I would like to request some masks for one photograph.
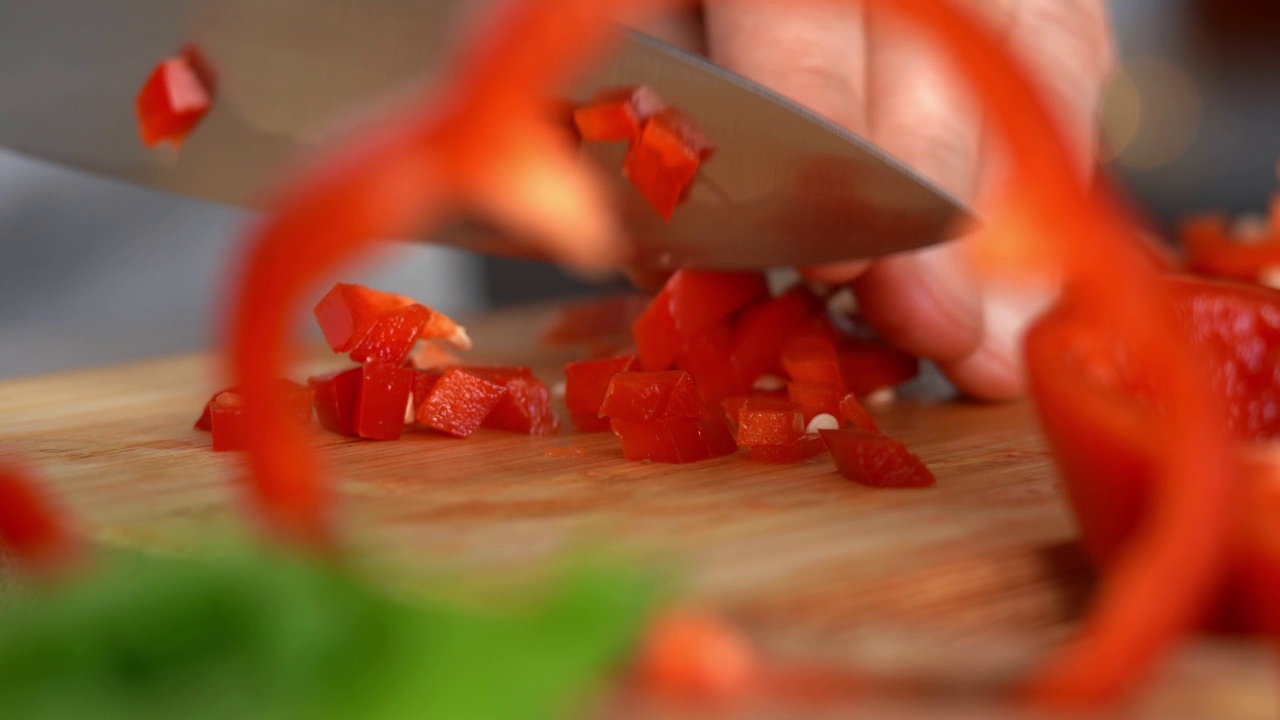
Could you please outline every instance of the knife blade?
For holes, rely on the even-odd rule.
[[[323,147],[346,118],[444,70],[460,14],[477,10],[465,0],[119,0],[111,3],[86,0],[0,0],[0,144],[19,152],[149,187],[252,208],[266,185],[302,156]],[[961,204],[860,137],[766,89],[709,62],[632,31],[619,31],[618,48],[564,92],[570,100],[584,101],[600,89],[645,83],[698,122],[715,142],[717,154],[705,164],[689,196],[670,222],[661,221],[615,171],[621,215],[636,246],[636,265],[655,267],[753,268],[815,264],[876,256],[917,248],[949,239],[969,216]],[[216,105],[178,153],[146,150],[138,139],[132,100],[151,67],[191,41],[218,73]],[[526,255],[520,244],[462,224],[424,239],[483,250]],[[607,145],[589,146],[583,152],[607,168],[621,168],[622,148]]]

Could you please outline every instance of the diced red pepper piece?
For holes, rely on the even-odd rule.
[[[764,463],[778,463],[782,464],[795,463],[822,453],[827,449],[820,435],[805,435],[797,439],[788,445],[753,445],[748,448],[750,461]]]
[[[215,398],[223,392],[233,388],[229,388],[214,393],[206,403],[199,418],[194,425],[194,429],[205,431],[212,431],[211,407]]]
[[[26,464],[0,454],[0,543],[11,568],[14,560],[20,561],[26,570],[45,576],[71,570],[83,552],[83,545],[73,530],[70,522],[25,465]]]
[[[680,270],[671,275],[663,289],[669,293],[670,309],[676,330],[688,341],[708,331],[737,311],[753,302],[768,297],[768,288],[764,275],[757,272],[727,272]]]
[[[212,88],[207,77],[202,77],[201,69],[193,52],[189,51],[181,55],[167,59],[156,66],[144,83],[136,99],[135,106],[141,139],[145,146],[151,147],[166,141],[175,147],[180,146],[188,135],[210,110],[212,103]]]
[[[655,114],[645,123],[639,140],[631,145],[624,160],[624,172],[634,187],[665,220],[670,220],[675,207],[685,199],[702,163],[712,156],[714,147],[699,128],[688,118],[674,109],[668,108]]]
[[[560,424],[551,403],[550,392],[544,383],[533,375],[531,369],[523,367],[511,368],[469,368],[474,372],[505,388],[506,392],[482,422],[482,426],[489,429],[533,435],[551,434],[559,431]]]
[[[854,393],[850,393],[840,400],[839,409],[839,417],[861,430],[868,432],[877,433],[881,432],[874,420],[863,406]]]
[[[1182,222],[1181,233],[1189,267],[1193,272],[1210,276],[1235,279],[1250,282],[1257,282],[1264,271],[1270,268],[1280,268],[1280,232],[1274,232],[1269,226],[1267,236],[1250,240],[1231,237],[1225,216],[1215,214],[1192,218]]]
[[[650,628],[638,653],[636,672],[640,684],[646,692],[660,698],[711,705],[726,704],[749,695],[763,672],[763,664],[756,650],[742,633],[716,616],[694,611],[683,610],[666,613]]]
[[[926,466],[899,441],[879,433],[871,433],[856,429],[820,430],[821,438],[834,458],[838,471],[845,477],[861,484],[876,487],[918,488],[936,485],[936,479]]]
[[[221,393],[214,398],[209,407],[211,415],[212,435],[212,449],[216,452],[241,450],[246,446],[243,421],[244,398],[238,393],[230,390]]]
[[[736,434],[740,411],[746,404],[758,399],[773,400],[789,402],[787,395],[784,391],[780,392],[762,392],[758,391],[749,396],[732,397],[722,401],[721,406],[731,427]]]
[[[677,330],[671,310],[671,293],[665,289],[657,294],[633,324],[632,331],[636,346],[639,363],[639,369],[647,371],[658,371],[670,369],[686,347],[685,340]]]
[[[828,384],[791,382],[787,384],[788,398],[801,405],[806,424],[819,414],[826,414],[840,418],[840,403],[846,393],[842,387]]]
[[[355,367],[310,378],[308,382],[314,393],[313,402],[317,418],[324,429],[337,434],[357,438],[356,420],[360,399],[360,390],[363,380],[363,368]]]
[[[569,363],[566,367],[565,403],[574,424],[581,432],[599,432],[609,429],[608,419],[598,416],[610,383],[615,376],[630,369],[635,359],[633,355],[625,355],[617,358]]]
[[[636,421],[617,418],[611,419],[611,427],[621,440],[624,457],[631,461],[649,460],[655,462],[679,464],[698,461],[730,454],[736,451],[737,446],[722,417],[690,418],[672,418]]]
[[[305,423],[310,421],[311,411],[312,393],[310,389],[286,379],[278,380],[285,388],[291,411],[299,420]],[[212,418],[211,407],[215,398],[225,392],[238,392],[238,388],[232,387],[216,392],[205,405],[201,415],[193,427],[199,430],[212,431]]]
[[[411,298],[391,293],[374,290],[357,284],[337,283],[316,305],[313,312],[327,342],[334,352],[349,352],[361,341],[383,315],[416,303]]]
[[[736,323],[731,351],[735,366],[739,369],[745,381],[752,383],[762,374],[782,371],[781,354],[783,345],[798,331],[806,325],[806,321],[822,310],[820,301],[807,286],[799,285],[778,297],[751,305],[743,310]]]
[[[464,369],[454,368],[445,371],[435,383],[422,404],[416,410],[416,419],[418,423],[455,437],[467,437],[477,429],[508,392],[505,386]],[[399,412],[403,414],[403,403]]]
[[[726,320],[688,341],[688,349],[676,362],[677,367],[689,373],[706,404],[717,404],[730,397],[742,395],[750,392],[751,386],[734,365],[730,349],[732,341],[732,327]]]
[[[846,342],[838,352],[838,362],[845,389],[862,397],[878,389],[895,387],[915,378],[919,373],[919,358],[881,342],[859,340]]]
[[[593,142],[634,141],[639,139],[645,120],[665,108],[665,104],[653,89],[646,86],[636,86],[603,91],[595,96],[590,102],[575,110],[573,114],[574,123],[582,139]]]
[[[403,431],[406,410],[413,384],[414,372],[411,368],[371,360],[360,368],[362,374],[354,426],[355,433],[362,438],[374,440],[397,440]]]
[[[793,382],[815,384],[832,386],[843,390],[844,382],[837,359],[835,343],[829,335],[823,332],[810,330],[795,336],[783,346],[781,358],[784,371]]]
[[[411,402],[416,414],[416,410],[426,399],[443,373],[443,370],[415,370],[414,373],[411,392]]]
[[[631,421],[647,421],[674,418],[704,418],[710,416],[690,375],[683,371],[662,371],[658,372],[624,372],[615,376],[609,386],[599,411],[600,416]]]
[[[433,310],[416,303],[387,312],[380,316],[348,356],[355,362],[364,362],[372,360],[398,365],[403,364],[408,357],[418,339],[434,314]]]
[[[766,398],[750,398],[742,405],[738,412],[737,444],[741,446],[770,445],[789,446],[804,435],[805,428],[801,405],[795,402]]]

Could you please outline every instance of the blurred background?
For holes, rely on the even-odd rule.
[[[225,296],[239,238],[251,217],[243,212],[144,190],[54,167],[0,150],[0,378],[204,349],[218,342],[217,306]],[[1103,119],[1108,169],[1167,232],[1183,214],[1208,209],[1260,212],[1276,187],[1276,164],[1280,154],[1280,18],[1278,0],[1115,0],[1110,6],[1120,46],[1121,66],[1110,91]],[[428,246],[409,246],[345,278],[412,295],[447,312],[461,314],[514,303],[593,292],[594,288],[545,265],[477,257]]]

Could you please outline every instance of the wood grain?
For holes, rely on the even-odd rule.
[[[940,479],[933,490],[896,491],[865,488],[840,478],[826,456],[793,466],[765,466],[735,456],[682,467],[624,462],[615,439],[605,434],[530,438],[485,431],[461,441],[415,430],[399,442],[377,443],[326,437],[320,443],[344,492],[344,518],[351,536],[375,556],[409,576],[427,579],[458,570],[500,584],[519,579],[567,549],[604,547],[677,570],[684,598],[721,608],[777,653],[856,666],[885,678],[905,678],[911,690],[882,701],[874,716],[910,716],[927,702],[934,717],[947,707],[958,716],[995,717],[993,708],[957,697],[1026,673],[1080,615],[1093,578],[1074,542],[1074,530],[1029,405],[902,401],[876,412],[878,422],[922,457]],[[103,542],[195,549],[239,526],[236,455],[209,452],[209,437],[190,426],[217,381],[208,358],[185,357],[0,383],[0,442],[30,456],[91,533]],[[1218,640],[1200,642],[1165,670],[1131,711],[1142,717],[1276,717],[1270,667],[1253,643]],[[470,326],[482,360],[530,364],[548,381],[558,380],[567,354],[548,351],[536,341],[546,308],[484,318]]]

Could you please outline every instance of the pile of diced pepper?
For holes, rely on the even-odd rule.
[[[850,315],[839,322],[829,313],[827,300],[802,283],[773,297],[763,273],[677,271],[647,305],[605,299],[596,311],[616,323],[641,310],[630,326],[632,346],[597,345],[602,357],[567,364],[565,371],[565,405],[578,432],[613,431],[627,460],[685,464],[733,454],[742,446],[751,462],[796,463],[829,451],[844,476],[871,486],[916,487],[932,485],[935,477],[902,443],[882,433],[862,403],[868,395],[910,380],[918,373],[918,360],[878,341]],[[530,435],[555,434],[560,428],[549,388],[527,367],[463,365],[454,360],[424,368],[421,357],[452,357],[446,352],[422,353],[423,342],[441,343],[464,351],[472,345],[464,329],[444,315],[405,296],[339,282],[317,304],[313,312],[332,351],[346,354],[356,365],[310,378],[305,386],[281,378],[301,423],[309,423],[313,412],[324,430],[352,438],[396,441],[409,423],[457,438],[466,438],[480,427]],[[195,427],[212,432],[214,451],[243,449],[243,397],[232,387],[211,397]],[[610,323],[602,322],[591,331],[607,338]]]

